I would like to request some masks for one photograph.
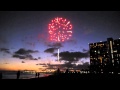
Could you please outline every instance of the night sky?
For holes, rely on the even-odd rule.
[[[89,64],[89,44],[87,43],[91,43],[108,40],[106,38],[113,37],[111,38],[116,39],[120,38],[120,12],[118,11],[0,11],[0,69],[3,70],[34,70],[38,71],[45,70],[46,68],[50,69],[59,67],[63,69],[64,68],[70,68],[79,69],[86,68]],[[53,19],[57,17],[61,17],[65,18],[70,21],[70,22],[73,26],[72,32],[72,37],[64,42],[58,43],[53,43],[53,42],[49,40],[48,25],[51,21]],[[56,47],[60,47],[60,61],[62,62],[57,61],[57,51]]]

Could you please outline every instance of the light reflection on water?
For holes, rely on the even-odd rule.
[[[3,79],[16,79],[17,77],[16,73],[3,73],[2,78]],[[27,73],[28,74],[24,73],[21,73],[20,78],[21,79],[26,79],[35,78],[35,74],[31,74]],[[40,76],[38,77],[45,77],[50,75],[51,74],[40,73]]]

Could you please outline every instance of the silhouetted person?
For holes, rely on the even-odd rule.
[[[0,72],[0,79],[2,79],[2,72]]]
[[[60,74],[60,69],[58,67],[57,72],[57,74]]]
[[[74,71],[75,75],[77,72],[75,69]]]
[[[20,77],[20,71],[18,71],[17,74],[17,79],[21,78]]]
[[[38,71],[38,77],[39,79],[40,74]]]
[[[65,72],[67,75],[69,71],[67,68]]]
[[[38,73],[36,71],[35,78],[38,76]]]

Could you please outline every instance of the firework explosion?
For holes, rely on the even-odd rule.
[[[72,35],[72,24],[69,23],[71,22],[66,19],[57,17],[58,18],[56,18],[52,20],[51,21],[51,22],[48,26],[50,37],[49,39],[52,41],[62,42],[69,39]]]

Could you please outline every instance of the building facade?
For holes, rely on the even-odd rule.
[[[107,38],[107,39],[106,41],[102,41],[94,43],[90,43],[89,45],[90,53],[90,72],[93,73],[119,73],[120,71],[120,39],[115,39],[115,40],[112,38]]]

